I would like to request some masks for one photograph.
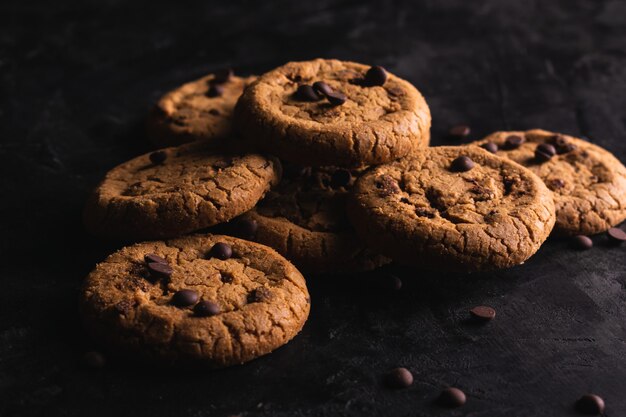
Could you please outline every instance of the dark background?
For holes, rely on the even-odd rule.
[[[246,416],[574,416],[573,402],[588,390],[605,397],[608,416],[626,416],[626,285],[624,248],[607,246],[605,236],[594,237],[595,247],[587,252],[572,251],[567,241],[551,240],[523,266],[490,274],[462,276],[393,267],[405,283],[401,291],[381,291],[376,281],[386,273],[348,277],[308,277],[313,306],[310,320],[295,341],[268,356],[239,367],[213,372],[183,373],[110,360],[105,369],[96,371],[80,367],[82,352],[96,348],[84,335],[77,316],[77,289],[87,272],[113,250],[84,233],[80,214],[87,193],[109,168],[150,148],[141,125],[150,106],[165,91],[212,70],[232,66],[240,73],[259,73],[290,60],[331,57],[381,65],[414,83],[425,95],[433,113],[433,144],[451,143],[445,136],[450,126],[461,123],[472,125],[471,140],[495,130],[540,127],[586,137],[626,160],[626,2],[590,0],[443,0],[417,1],[298,1],[202,2],[162,6],[152,1],[38,2],[8,0],[0,3],[0,312],[0,416],[224,416],[237,413]],[[411,368],[417,382],[407,390],[391,391],[381,387],[379,376],[396,365]],[[468,393],[468,405],[450,412],[431,404],[441,387],[456,385]],[[467,324],[467,310],[480,303],[496,307],[498,318],[482,327]]]

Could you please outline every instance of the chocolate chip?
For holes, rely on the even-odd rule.
[[[332,106],[338,106],[344,104],[347,99],[346,95],[340,92],[332,92],[328,94],[326,94],[326,97],[329,102]]]
[[[234,75],[234,71],[232,69],[228,68],[229,69],[224,69],[216,71],[212,80],[210,81],[213,83],[220,84],[225,83],[231,80],[231,79]]]
[[[152,152],[149,156],[150,161],[155,165],[161,164],[167,159],[167,155],[165,151],[154,151],[156,152]]]
[[[235,226],[236,228],[236,235],[243,238],[250,239],[255,238],[258,228],[258,222],[253,219],[243,218],[238,220]]]
[[[571,239],[572,245],[575,249],[585,250],[589,249],[593,247],[593,241],[587,236],[583,235],[579,235],[577,236],[576,236]]]
[[[525,140],[522,136],[516,135],[509,135],[505,140],[504,145],[505,149],[515,149],[522,145],[525,141]]]
[[[560,179],[551,179],[547,181],[547,184],[550,189],[554,191],[555,190],[563,188],[566,184],[564,180]]]
[[[82,361],[83,365],[89,368],[94,369],[101,369],[106,365],[106,361],[104,357],[100,352],[94,351],[90,351],[83,354]]]
[[[385,69],[381,66],[371,66],[366,73],[363,80],[363,85],[368,87],[377,86],[383,86],[388,78],[388,75]]]
[[[321,98],[313,88],[313,87],[307,84],[299,85],[294,95],[297,100],[311,102],[317,101],[321,99]]]
[[[219,110],[215,109],[210,109],[209,112],[210,114],[215,116],[219,116],[220,114]]]
[[[469,311],[473,319],[483,321],[489,321],[495,318],[497,312],[492,307],[486,306],[476,306]]]
[[[608,237],[610,242],[614,243],[615,244],[619,244],[626,240],[626,232],[619,228],[610,228],[607,232]]]
[[[271,293],[270,290],[265,287],[258,287],[250,292],[248,296],[248,302],[251,303],[269,301],[271,297]]]
[[[338,169],[332,174],[331,179],[331,185],[333,188],[346,187],[351,182],[352,176],[349,170],[343,169]]]
[[[128,315],[133,306],[130,300],[123,300],[119,302],[115,304],[114,308],[117,313],[124,315]]]
[[[392,177],[388,175],[384,174],[377,178],[376,182],[376,186],[380,191],[381,196],[387,196],[401,192],[399,186],[396,180]]]
[[[232,283],[234,279],[232,274],[227,272],[220,272],[220,278],[223,283]]]
[[[454,408],[462,406],[466,403],[466,396],[463,391],[454,387],[450,387],[443,390],[440,394],[436,401],[439,405],[450,408]]]
[[[171,303],[178,307],[184,307],[192,305],[198,302],[199,296],[196,291],[187,289],[183,289],[178,291],[172,296]]]
[[[493,154],[497,153],[498,149],[498,145],[493,142],[488,142],[482,145],[481,146],[481,147]]]
[[[434,211],[432,209],[425,207],[416,207],[415,210],[416,215],[420,217],[433,218],[435,217]]]
[[[597,395],[593,394],[585,394],[576,402],[575,407],[577,411],[583,414],[592,415],[596,415],[604,413],[605,408],[605,404],[603,399]]]
[[[406,388],[412,385],[414,379],[412,373],[408,369],[400,367],[393,369],[386,374],[384,378],[385,385],[390,388],[397,389]]]
[[[546,162],[550,160],[556,154],[556,150],[554,146],[550,144],[544,143],[538,145],[535,150],[535,158],[540,162]]]
[[[400,278],[394,275],[389,274],[389,275],[384,276],[383,280],[383,284],[384,288],[391,290],[396,291],[400,290],[402,287],[402,282]]]
[[[156,279],[167,279],[172,275],[173,271],[172,267],[168,263],[155,262],[151,262],[147,264],[150,275]]]
[[[394,99],[392,98],[400,97],[405,95],[405,91],[403,89],[396,87],[389,87],[388,89],[387,87],[387,91],[392,97],[390,98]]]
[[[225,90],[223,85],[219,84],[211,84],[207,92],[207,96],[210,97],[218,97],[223,95],[224,91]]]
[[[452,127],[449,131],[449,135],[454,138],[461,139],[466,137],[470,135],[471,130],[469,126],[465,125],[460,125]]]
[[[470,158],[466,156],[460,156],[452,161],[450,168],[452,171],[459,172],[465,172],[471,170],[475,165],[474,161]]]
[[[325,96],[333,92],[333,89],[326,83],[321,81],[317,81],[312,86],[316,93],[320,95]]]
[[[231,246],[227,244],[222,242],[217,242],[211,249],[209,253],[210,256],[223,260],[226,260],[232,257],[233,253]]]
[[[168,264],[167,260],[154,254],[146,254],[144,257],[144,261],[147,263],[155,263]]]
[[[203,317],[218,315],[221,311],[220,307],[217,303],[209,301],[204,300],[196,304],[193,309],[196,316]]]
[[[227,159],[218,160],[214,162],[213,162],[211,166],[216,169],[224,169],[229,167],[232,166],[233,162],[232,159],[227,158]]]
[[[567,140],[568,139],[561,135],[556,135],[551,139],[554,145],[558,154],[564,154],[572,151],[576,149],[576,145]]]

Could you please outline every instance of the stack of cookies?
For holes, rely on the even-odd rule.
[[[379,67],[335,60],[291,62],[258,77],[241,78],[228,71],[209,75],[164,95],[149,116],[148,131],[156,146],[175,145],[140,156],[112,169],[90,197],[85,210],[85,224],[93,234],[113,241],[138,242],[111,255],[88,276],[81,295],[81,312],[92,337],[114,351],[137,358],[170,363],[221,367],[248,361],[285,344],[298,333],[309,315],[310,299],[302,273],[365,272],[392,261],[438,270],[481,271],[515,266],[530,258],[553,231],[568,235],[592,234],[607,230],[626,218],[626,169],[612,154],[583,140],[544,131],[499,132],[468,146],[429,147],[431,116],[425,100],[413,85]]]

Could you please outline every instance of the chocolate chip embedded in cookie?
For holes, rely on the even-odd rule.
[[[85,224],[90,232],[101,237],[133,241],[138,240],[173,237],[227,221],[251,209],[272,185],[278,182],[280,174],[280,165],[277,160],[254,154],[242,155],[219,155],[207,150],[202,144],[197,143],[161,150],[163,160],[155,163],[148,153],[124,163],[109,171],[88,201],[84,213]]]
[[[359,240],[351,226],[345,212],[345,200],[348,191],[361,171],[329,167],[301,169],[295,169],[288,164],[285,175],[279,186],[269,192],[263,200],[252,210],[235,223],[236,229],[245,230],[250,227],[239,227],[240,223],[255,224],[253,233],[247,233],[243,236],[272,247],[303,270],[310,272],[352,272],[370,270],[389,262],[389,259],[371,251]]]
[[[97,341],[117,352],[138,361],[154,361],[164,364],[182,364],[215,368],[243,363],[268,353],[288,342],[302,329],[310,311],[309,296],[304,279],[295,267],[272,249],[259,244],[230,237],[213,235],[196,235],[169,241],[146,242],[124,248],[110,256],[90,273],[83,286],[80,297],[80,310],[86,328]],[[147,280],[142,273],[147,268],[144,256],[154,254],[165,259],[173,271],[168,279]],[[223,261],[209,255],[210,249],[219,243],[230,245],[235,256]],[[232,279],[225,281],[220,278],[226,274]]]
[[[152,110],[147,121],[147,127],[148,133],[153,143],[160,147],[173,146],[197,140],[212,142],[229,137],[232,132],[232,114],[237,100],[246,86],[253,81],[255,77],[242,78],[233,75],[231,70],[218,73],[210,74],[199,79],[185,84],[167,93],[160,99]]]
[[[357,231],[372,248],[400,262],[439,270],[476,271],[510,267],[522,263],[535,253],[550,233],[555,222],[554,205],[551,193],[540,179],[530,171],[516,163],[492,154],[477,146],[427,148],[417,155],[374,168],[363,175],[355,184],[352,197],[348,201],[348,214]]]
[[[423,96],[412,85],[379,67],[371,67],[357,63],[334,60],[317,59],[304,62],[292,62],[264,74],[247,88],[237,104],[235,111],[236,126],[247,139],[283,159],[304,165],[358,166],[383,163],[399,158],[428,145],[431,116]]]
[[[566,135],[535,129],[536,130],[509,132],[497,132],[476,143],[480,144],[495,143],[499,154],[524,165],[540,177],[554,194],[557,218],[554,232],[565,235],[595,234],[606,230],[626,219],[626,168],[612,154],[596,145],[583,140]]]

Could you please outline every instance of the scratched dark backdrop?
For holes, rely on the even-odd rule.
[[[245,416],[574,416],[573,403],[583,392],[594,391],[606,398],[608,416],[626,415],[626,263],[625,248],[608,247],[605,236],[594,237],[596,247],[583,253],[570,249],[565,241],[551,240],[523,266],[490,274],[466,276],[395,268],[405,284],[402,290],[391,294],[377,289],[377,276],[309,277],[313,308],[305,329],[292,343],[273,354],[243,366],[216,372],[185,374],[158,369],[137,369],[131,364],[112,361],[100,372],[80,367],[81,353],[96,347],[83,335],[76,311],[77,287],[93,266],[113,250],[85,234],[79,218],[87,192],[110,167],[149,148],[141,124],[151,104],[166,90],[216,68],[231,66],[241,73],[259,73],[290,60],[329,56],[381,65],[416,84],[426,97],[433,113],[433,144],[449,143],[444,134],[452,124],[471,124],[473,139],[497,129],[540,127],[588,137],[626,161],[626,2],[593,0],[391,1],[297,1],[200,2],[186,6],[160,5],[152,1],[38,2],[10,0],[0,3],[0,283],[0,416],[224,416],[235,413]],[[391,391],[380,387],[379,376],[395,365],[411,368],[417,382],[407,390]],[[468,405],[451,412],[431,404],[441,387],[456,385],[468,393]],[[496,307],[498,318],[482,328],[465,323],[468,309],[480,303]]]

